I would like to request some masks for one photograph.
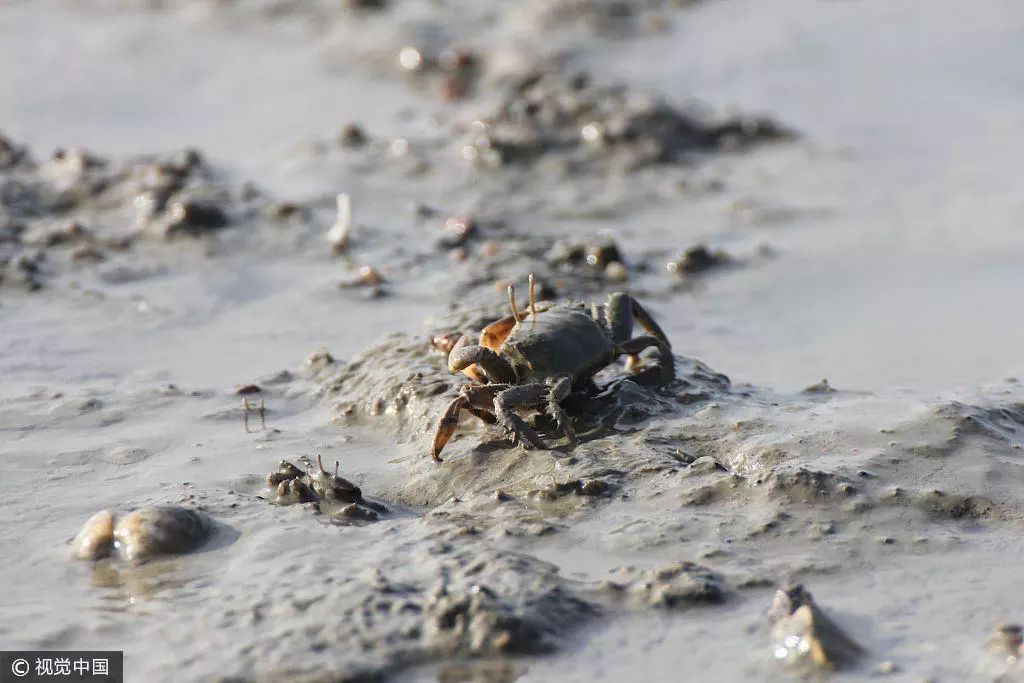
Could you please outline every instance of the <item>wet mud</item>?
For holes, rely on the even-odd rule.
[[[3,507],[13,553],[0,567],[12,587],[0,633],[9,648],[124,648],[130,677],[155,681],[584,680],[793,679],[1019,680],[1021,648],[1016,576],[1024,511],[1024,387],[993,365],[971,366],[981,379],[935,391],[907,389],[894,380],[864,388],[806,359],[777,386],[758,375],[758,363],[840,337],[762,323],[800,307],[791,294],[815,289],[788,275],[813,270],[817,253],[798,244],[844,243],[859,213],[835,198],[857,190],[835,181],[843,146],[776,102],[701,102],[635,61],[667,40],[697,41],[689,26],[731,26],[725,0],[699,2],[369,2],[111,2],[84,9],[56,1],[13,4],[0,30],[39,22],[130,39],[154,24],[172,36],[196,31],[194,67],[233,39],[254,59],[279,45],[285,61],[315,65],[290,75],[305,89],[338,90],[352,105],[322,116],[329,126],[291,130],[291,109],[271,135],[238,122],[248,141],[233,150],[215,125],[175,151],[126,125],[117,149],[74,138],[52,153],[31,117],[12,107],[13,128],[0,137],[0,427],[7,471]],[[453,373],[448,356],[464,334],[474,344],[485,327],[512,314],[524,326],[572,308],[601,331],[600,365],[576,358],[530,358],[527,332],[512,376],[498,360]],[[526,400],[508,417],[497,400],[454,413],[442,463],[431,457],[446,408],[483,381],[516,387],[551,365],[578,371],[555,404]],[[651,334],[645,349],[624,348],[609,317],[617,292],[635,298],[633,335]],[[292,91],[286,76],[251,99],[225,92],[258,113]],[[209,96],[182,84],[172,100],[199,103]],[[790,175],[802,181],[800,202],[785,203]],[[197,79],[215,92],[232,81],[210,74]],[[942,350],[921,347],[934,365],[945,362]],[[529,281],[543,305],[531,312]]]

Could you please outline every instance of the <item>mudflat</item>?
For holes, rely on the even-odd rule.
[[[809,676],[898,681],[1022,680],[1019,575],[1024,488],[1023,238],[1016,170],[1023,151],[1016,124],[1024,113],[1014,69],[1024,54],[1014,2],[873,3],[739,0],[518,2],[367,0],[104,1],[23,0],[0,8],[0,64],[0,115],[0,419],[5,535],[1,637],[5,649],[124,649],[127,681],[364,681],[791,680]],[[509,285],[518,297],[511,370],[481,352],[467,372],[453,372],[447,357],[462,335],[474,346],[485,326],[510,317]],[[616,292],[632,296],[636,355],[622,347]],[[467,398],[438,463],[430,453],[446,408]],[[554,408],[537,387],[571,369]]]

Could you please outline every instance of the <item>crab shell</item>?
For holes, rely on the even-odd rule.
[[[466,336],[460,338],[449,351],[448,366],[451,372],[461,371],[477,382],[463,387],[442,414],[431,447],[431,457],[441,463],[440,453],[458,427],[460,412],[465,409],[487,423],[499,423],[514,441],[528,447],[547,448],[546,442],[515,413],[521,410],[544,410],[555,420],[557,428],[570,443],[576,441],[571,420],[560,404],[574,390],[592,386],[592,376],[620,356],[628,356],[627,368],[633,369],[640,352],[652,347],[659,348],[661,380],[668,384],[674,377],[674,363],[670,343],[658,324],[634,298],[622,292],[611,293],[606,304],[594,304],[588,309],[582,304],[536,303],[533,297],[534,282],[531,276],[530,312],[518,310],[512,286],[508,290],[512,314],[489,324],[481,332],[479,345],[470,345]],[[632,336],[636,324],[647,331],[648,335]]]
[[[542,381],[550,377],[571,376],[574,385],[579,384],[613,361],[616,355],[614,343],[604,328],[580,305],[555,305],[538,303],[539,315],[527,317],[518,321],[509,316],[490,325],[481,332],[479,344],[504,357],[512,366],[518,382]],[[488,383],[482,370],[474,363],[463,370],[464,375],[480,383]]]

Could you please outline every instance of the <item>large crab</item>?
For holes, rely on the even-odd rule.
[[[512,314],[487,325],[481,332],[479,344],[473,346],[464,334],[451,348],[447,359],[451,372],[462,372],[480,384],[463,385],[459,394],[445,409],[434,436],[431,453],[433,460],[441,462],[440,454],[458,426],[460,414],[464,409],[488,423],[499,423],[513,439],[525,447],[548,448],[540,436],[515,411],[519,409],[546,410],[554,420],[559,431],[572,443],[575,439],[574,429],[561,403],[573,390],[591,386],[591,377],[622,355],[629,355],[631,367],[642,350],[651,347],[658,348],[661,369],[666,382],[674,378],[674,366],[670,343],[661,328],[637,301],[625,293],[612,293],[605,304],[592,304],[589,312],[583,304],[561,304],[534,301],[534,277],[530,275],[530,310],[521,312],[517,306],[513,286],[508,289]],[[632,338],[635,321],[649,334]]]

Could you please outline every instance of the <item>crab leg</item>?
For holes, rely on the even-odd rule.
[[[496,417],[491,411],[471,406],[466,406],[466,410],[487,424],[494,424],[498,421]]]
[[[567,414],[560,404],[570,393],[572,386],[571,378],[563,377],[551,383],[549,393],[547,397],[547,411],[555,421],[559,430],[566,438],[570,444],[575,443],[575,433],[570,420]]]
[[[646,310],[632,297],[627,294],[619,292],[610,295],[605,309],[610,333],[615,343],[620,344],[629,339],[632,335],[634,321],[650,334],[657,338],[671,349],[671,344],[663,331]]]
[[[662,369],[666,381],[670,381],[675,378],[674,359],[670,347],[663,341],[653,336],[643,335],[618,344],[616,349],[619,354],[628,354],[631,359],[636,357],[639,352],[650,347],[657,347],[659,351],[659,363]]]
[[[551,390],[547,385],[536,383],[516,386],[506,389],[497,395],[494,400],[497,420],[511,435],[514,441],[521,443],[525,448],[528,444],[539,449],[546,449],[547,446],[536,432],[518,415],[512,411],[516,408],[538,408],[546,403]]]
[[[508,361],[487,347],[469,344],[468,337],[462,336],[456,343],[449,355],[449,370],[454,373],[461,371],[475,364],[481,369],[491,383],[512,383],[515,379],[515,373]]]
[[[674,379],[674,361],[671,351],[671,345],[663,331],[650,315],[633,297],[621,292],[611,294],[604,308],[608,330],[620,353],[628,355],[627,368],[632,370],[639,361],[637,354],[642,350],[651,346],[658,346],[661,364],[666,380]],[[635,321],[651,335],[630,339]]]
[[[663,343],[666,347],[671,348],[671,344],[667,336],[658,324],[640,304],[640,303],[631,297],[629,297],[633,316],[643,329]]]

